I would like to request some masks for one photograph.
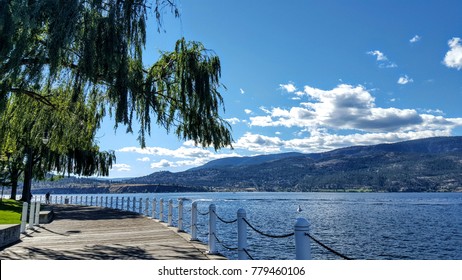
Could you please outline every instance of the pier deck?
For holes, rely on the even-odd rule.
[[[40,225],[33,230],[28,230],[27,234],[22,234],[19,242],[0,251],[0,260],[23,259],[41,260],[46,259],[67,259],[71,260],[80,259],[86,260],[131,259],[153,259],[166,260],[173,259],[180,260],[191,259],[196,260],[219,259],[225,259],[224,257],[205,254],[206,246],[202,243],[189,241],[189,235],[184,233],[177,233],[175,228],[170,228],[159,222],[135,213],[113,209],[88,206],[72,205],[54,205],[55,217],[52,223]]]

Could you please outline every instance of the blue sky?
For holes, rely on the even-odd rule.
[[[164,32],[158,33],[155,21],[151,20],[144,60],[148,66],[155,61],[160,50],[172,50],[177,39],[183,36],[188,40],[201,42],[220,57],[222,65],[222,82],[227,88],[222,90],[226,110],[222,115],[233,126],[234,149],[225,148],[217,152],[192,145],[167,134],[162,128],[153,127],[146,149],[141,149],[135,135],[127,134],[122,126],[115,133],[112,120],[105,121],[97,137],[102,150],[116,150],[117,162],[110,174],[112,178],[143,176],[158,171],[182,171],[218,158],[294,151],[306,153],[321,152],[347,146],[377,144],[437,136],[462,135],[462,16],[462,1],[353,1],[243,1],[183,0],[178,2],[182,18],[177,19],[166,13],[163,20]]]

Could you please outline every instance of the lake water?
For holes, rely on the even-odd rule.
[[[120,194],[98,195],[100,201],[102,197],[118,197],[120,209],[120,197],[142,199],[144,204],[145,199],[162,198],[166,201],[173,198],[175,206],[178,198],[184,198],[184,226],[186,231],[190,233],[191,201],[198,201],[198,212],[205,213],[211,203],[216,205],[216,212],[223,220],[235,220],[239,208],[246,209],[247,219],[255,228],[272,235],[283,235],[292,232],[297,218],[302,217],[307,219],[311,225],[310,233],[321,242],[344,255],[354,259],[404,259],[425,260],[462,259],[462,193],[162,193],[160,194]],[[248,228],[248,251],[254,259],[295,259],[294,237],[276,239],[265,237]],[[226,224],[217,220],[217,238],[228,247],[237,247],[237,223]],[[311,249],[313,259],[339,259],[339,257],[312,242]],[[199,215],[198,230],[200,239],[207,243],[208,215]],[[237,259],[237,252],[223,247],[219,243],[218,248],[221,253],[230,259]],[[177,209],[174,209],[173,225],[177,225]],[[300,205],[302,212],[296,211]],[[167,213],[166,203],[163,209]],[[159,211],[159,202],[156,209]]]

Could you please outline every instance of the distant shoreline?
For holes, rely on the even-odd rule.
[[[251,192],[273,192],[316,193],[458,193],[462,192],[462,188],[459,188],[453,191],[375,191],[365,187],[354,189],[349,188],[341,189],[313,189],[309,191],[303,191],[287,189],[288,190],[260,190],[253,188],[230,189],[226,188],[201,188],[193,187],[171,186],[165,185],[161,186],[149,184],[144,185],[136,184],[132,186],[126,184],[122,186],[112,187],[103,186],[99,187],[68,187],[46,188],[33,189],[33,194],[40,195],[44,195],[48,192],[54,195],[81,194],[93,195],[94,194],[113,194],[158,193],[183,193],[206,192],[234,192],[238,193]],[[3,192],[4,197],[10,197],[10,192],[8,191]],[[21,190],[18,190],[17,197],[21,197]]]

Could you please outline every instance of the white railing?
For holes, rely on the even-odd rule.
[[[208,216],[208,247],[207,254],[219,254],[218,244],[229,250],[236,250],[238,259],[242,260],[247,259],[253,259],[248,249],[247,234],[248,227],[261,235],[272,238],[286,238],[294,236],[295,244],[294,258],[298,260],[307,260],[311,259],[311,244],[310,240],[314,240],[318,244],[344,259],[348,258],[334,251],[315,239],[309,234],[310,228],[309,222],[304,218],[298,218],[295,223],[293,230],[286,234],[280,235],[269,234],[262,231],[251,224],[247,219],[245,209],[238,209],[236,215],[236,219],[228,221],[217,215],[216,204],[210,204],[206,213],[201,213],[198,209],[198,201],[193,201],[191,205],[191,218],[190,231],[191,241],[199,241],[198,236],[198,215]],[[112,197],[94,196],[60,196],[56,195],[51,200],[52,203],[61,204],[75,204],[111,208],[134,212],[167,224],[168,227],[173,227],[174,208],[178,209],[177,216],[177,232],[185,232],[183,223],[184,211],[184,203],[183,199],[178,199],[178,205],[174,207],[172,198],[167,201],[167,221],[164,220],[165,215],[164,210],[164,198],[150,200],[146,198],[143,209],[143,201],[141,198],[137,201],[135,197]],[[34,229],[34,226],[39,226],[39,218],[41,197],[34,197],[36,201],[23,204],[23,211],[21,225],[21,232],[25,233],[26,229]],[[220,240],[217,228],[217,220],[226,224],[237,224],[237,247],[232,247],[225,244]],[[27,228],[26,225],[27,210],[30,205],[29,222]],[[159,209],[157,213],[157,205]]]

